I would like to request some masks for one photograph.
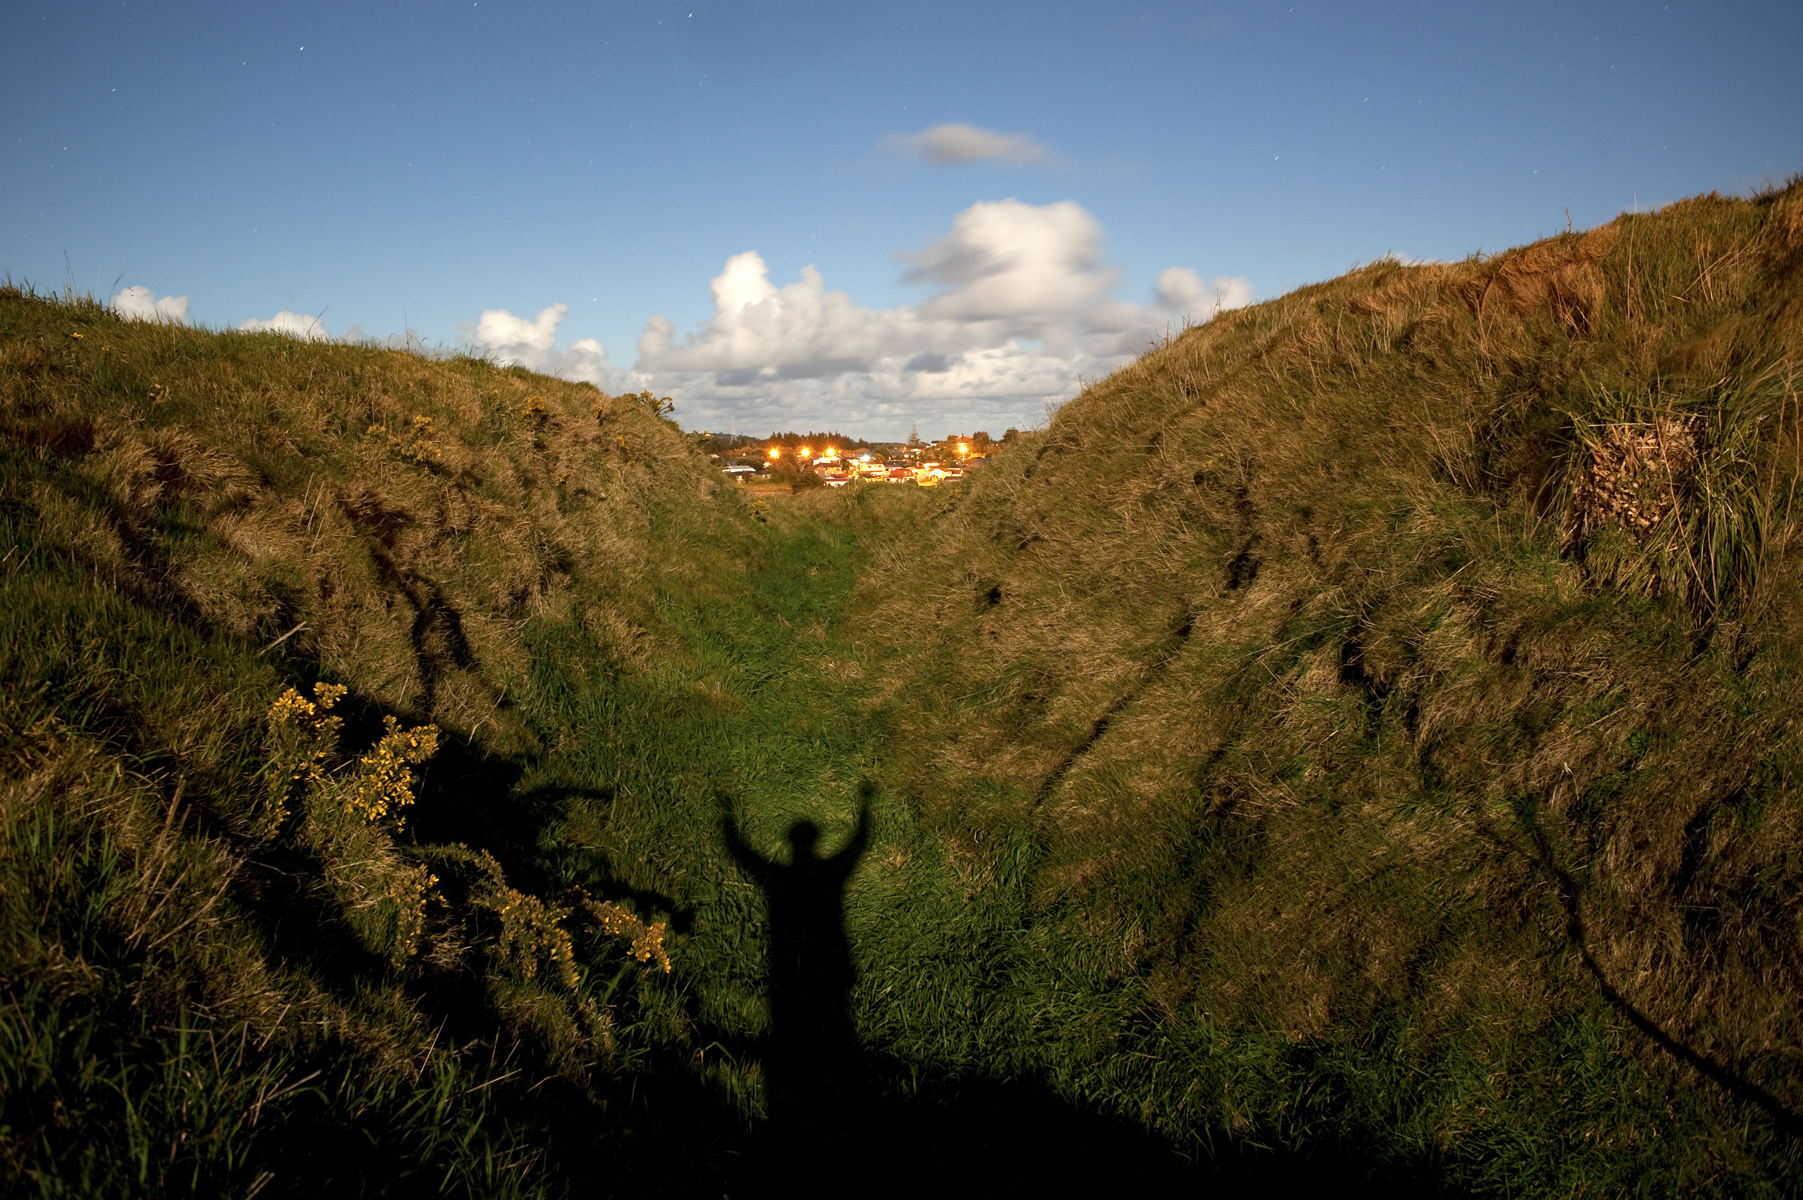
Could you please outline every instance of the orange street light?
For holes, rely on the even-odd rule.
[[[780,448],[772,446],[768,452],[768,456],[772,459],[779,458],[781,453]]]
[[[799,457],[810,457],[810,448],[804,445],[799,448]]]

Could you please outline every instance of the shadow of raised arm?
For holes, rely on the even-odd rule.
[[[776,865],[748,844],[740,834],[736,816],[728,802],[722,802],[722,835],[729,853],[742,870],[762,883]]]
[[[857,823],[852,838],[826,862],[841,881],[847,879],[856,866],[868,844],[869,822],[869,802],[867,794],[861,800]]]

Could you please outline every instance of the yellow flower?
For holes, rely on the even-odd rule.
[[[663,941],[666,927],[664,923],[646,924],[633,914],[609,901],[597,903],[583,896],[583,905],[602,931],[611,936],[624,936],[630,939],[629,953],[640,962],[656,961],[664,972],[668,973],[672,968]]]
[[[432,724],[402,731],[396,718],[388,714],[384,719],[385,734],[376,746],[359,760],[357,782],[345,804],[350,811],[373,823],[392,813],[397,815],[397,824],[405,824],[398,811],[414,803],[412,764],[426,761],[436,752],[438,731]]]
[[[316,711],[314,704],[308,701],[294,689],[290,688],[283,692],[270,709],[269,718],[272,722],[285,723],[314,716]]]

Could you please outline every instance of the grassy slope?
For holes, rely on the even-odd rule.
[[[541,852],[576,795],[563,784],[570,717],[558,667],[594,675],[584,699],[627,694],[661,670],[660,712],[632,710],[614,759],[643,759],[658,716],[695,724],[682,690],[695,658],[664,613],[666,595],[726,588],[759,553],[758,528],[677,429],[638,400],[476,363],[121,322],[90,302],[53,302],[0,291],[0,679],[0,802],[6,813],[0,855],[0,1179],[41,1193],[182,1189],[293,1192],[401,1187],[501,1193],[558,1190],[570,1170],[616,1178],[653,1156],[619,1151],[622,1137],[659,1146],[658,1117],[627,1101],[657,1079],[692,1080],[651,1063],[687,1043],[682,980],[641,964],[579,910],[571,882],[656,919],[664,899],[592,869],[566,880]],[[383,716],[437,724],[443,735],[405,826],[344,815],[355,788],[403,799],[359,760],[381,738]],[[321,680],[348,685],[338,749],[319,784],[281,782],[285,820],[268,773],[283,749],[310,753],[315,733],[268,717],[279,692]],[[578,971],[564,979],[553,924],[573,938]]]
[[[35,1194],[208,1192],[535,1195],[718,1192],[741,1174],[766,1110],[763,899],[724,850],[721,825],[735,817],[753,847],[781,856],[780,834],[798,816],[817,820],[834,846],[865,795],[884,728],[861,704],[856,649],[832,635],[869,533],[910,523],[930,497],[902,491],[744,502],[649,404],[482,363],[119,321],[96,305],[0,291],[0,679],[0,1180]],[[417,767],[416,801],[372,822],[353,811],[369,797],[406,798],[378,761],[388,718],[438,726],[437,752]],[[666,924],[667,975],[584,911],[585,896]],[[271,715],[287,687],[313,697],[320,681],[345,686],[338,731]],[[906,808],[878,800],[871,819],[886,844],[910,834]],[[1039,1096],[1032,1115],[1065,1115]]]
[[[940,914],[988,968],[971,968],[923,923],[886,926],[866,968],[867,996],[904,977],[967,1019],[952,1024],[870,999],[868,1028],[912,1058],[1042,1078],[1187,1139],[1351,1148],[1377,1171],[1420,1171],[1458,1192],[1795,1192],[1803,1108],[1803,871],[1798,728],[1803,586],[1791,506],[1803,429],[1794,372],[1803,341],[1803,187],[1748,201],[1704,197],[1486,259],[1418,267],[1385,261],[1190,330],[1067,404],[1046,429],[993,459],[955,510],[864,580],[852,635],[883,644],[895,733],[885,770],[935,835],[967,901]],[[1620,519],[1628,503],[1665,523],[1633,536]],[[1639,435],[1702,448],[1649,451],[1624,459]]]

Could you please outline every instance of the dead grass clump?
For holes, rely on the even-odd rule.
[[[1585,460],[1570,506],[1566,539],[1568,545],[1582,541],[1592,530],[1614,522],[1640,544],[1677,509],[1679,488],[1688,483],[1705,454],[1701,421],[1694,416],[1659,416],[1648,422],[1612,424],[1595,431],[1593,440],[1585,437]]]
[[[1517,317],[1546,310],[1575,335],[1590,334],[1606,296],[1606,280],[1597,265],[1615,246],[1621,232],[1616,224],[1608,224],[1579,235],[1567,235],[1508,252],[1484,264],[1463,287],[1467,297],[1475,294],[1474,307],[1481,322],[1492,303],[1500,300],[1504,311]]]
[[[1753,596],[1765,556],[1765,542],[1775,506],[1789,502],[1773,493],[1771,473],[1761,480],[1758,460],[1773,453],[1760,445],[1777,432],[1782,383],[1765,371],[1737,390],[1712,397],[1699,411],[1686,411],[1672,403],[1604,403],[1574,420],[1563,551],[1581,560],[1599,583],[1654,595],[1673,590],[1701,608],[1715,613],[1735,591]],[[1603,534],[1614,529],[1627,545],[1611,545]]]

